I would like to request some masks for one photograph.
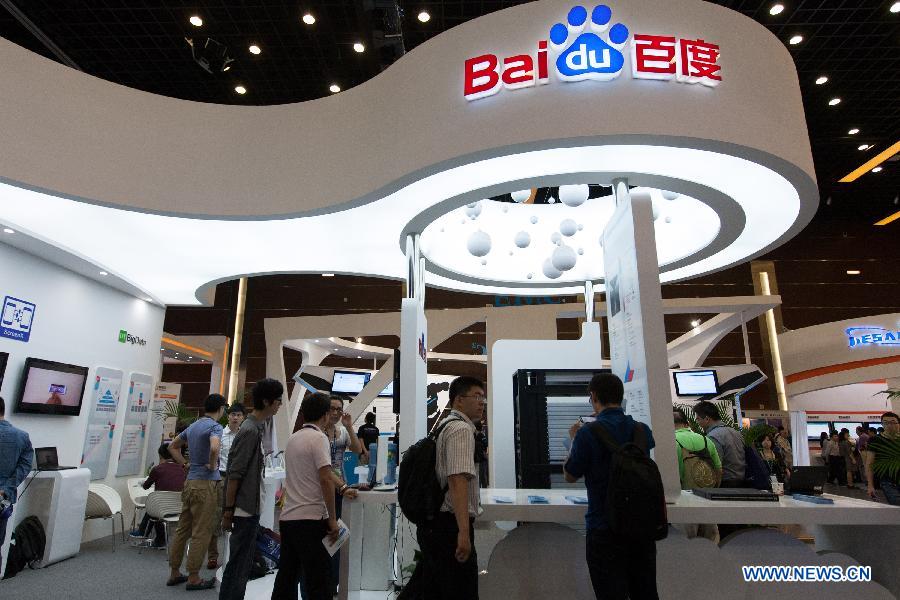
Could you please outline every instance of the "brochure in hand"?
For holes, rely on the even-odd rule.
[[[337,522],[339,533],[337,540],[333,542],[326,535],[322,540],[323,544],[330,556],[334,556],[337,552],[346,542],[349,538],[350,533],[349,530],[341,518]]]

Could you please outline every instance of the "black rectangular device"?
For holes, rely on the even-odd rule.
[[[29,357],[26,360],[15,411],[22,413],[77,416],[80,412],[89,368],[80,366]]]
[[[692,490],[694,495],[715,501],[749,501],[778,502],[779,496],[769,491],[750,488],[696,488]]]
[[[786,484],[786,493],[791,494],[796,493],[810,495],[822,495],[827,477],[827,467],[823,466],[794,466],[791,471],[791,475]]]
[[[703,370],[695,370],[677,371],[673,372],[673,375],[677,396],[695,396],[714,395],[718,394],[718,384],[716,371],[711,369],[705,369]]]
[[[35,468],[39,471],[54,471],[72,469],[77,467],[63,466],[58,465],[58,456],[56,447],[43,447],[34,449],[35,457]]]

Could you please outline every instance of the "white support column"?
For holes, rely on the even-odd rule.
[[[427,419],[426,410],[427,362],[428,343],[427,338],[427,323],[424,311],[424,262],[420,254],[418,233],[407,236],[406,245],[408,270],[407,297],[402,300],[401,311],[400,346],[400,415],[399,448],[400,453],[425,435]]]
[[[593,284],[591,280],[586,280],[584,286],[585,318],[586,322],[590,323],[594,321],[595,313],[595,305]]]
[[[745,364],[751,364],[751,358],[749,346],[748,333],[746,322],[743,310],[740,314],[741,322],[741,327],[745,356]]]

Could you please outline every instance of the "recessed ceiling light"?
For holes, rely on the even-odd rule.
[[[315,339],[314,341],[315,343],[319,343],[320,340],[319,339]]]
[[[784,5],[780,4],[775,4],[769,9],[769,13],[774,16],[774,15],[778,15],[784,11]]]
[[[261,48],[257,45],[253,45],[249,46],[249,51],[251,54],[258,55],[261,53]]]
[[[334,352],[338,352],[339,351],[338,348],[334,348],[333,350]]]
[[[363,357],[358,355],[358,356],[355,358],[360,359]]]
[[[841,99],[839,98],[834,98],[828,101],[829,106],[834,106],[838,105],[841,101]]]
[[[896,2],[891,5],[890,9],[889,9],[891,13],[900,13],[900,2]]]
[[[357,337],[356,340],[357,343],[362,343],[363,339],[362,337]]]
[[[6,227],[4,229],[3,227],[3,232],[7,234],[12,234],[16,232],[13,229]]]
[[[700,325],[700,321],[698,320],[692,320],[691,322],[691,326],[693,327],[697,327]]]
[[[324,273],[323,272],[322,277],[333,277],[336,275],[333,273]]]
[[[231,69],[231,65],[230,64],[223,66],[223,72],[226,72]]]
[[[245,87],[241,85],[239,85],[234,88],[235,92],[242,95],[246,93],[247,91]]]
[[[149,297],[145,297],[144,300],[147,302],[153,302],[153,299]]]
[[[108,274],[108,272],[104,271],[100,271],[99,274],[101,276],[107,276]]]
[[[426,11],[421,11],[418,15],[417,17],[420,22],[425,23],[429,21],[431,17],[429,13]],[[893,6],[892,9],[893,11]]]
[[[858,275],[862,272],[859,270],[847,270],[846,273],[848,275]]]
[[[302,20],[305,24],[309,25],[313,25],[316,21],[315,17],[308,13],[302,16]]]
[[[858,133],[859,133],[860,130],[857,128],[853,128],[848,131],[849,136],[850,135],[854,135]]]
[[[341,91],[341,87],[336,84],[332,84],[329,88],[329,90],[333,93],[337,93]]]
[[[203,25],[203,21],[201,17],[194,15],[189,18],[189,22],[193,25],[197,27],[199,27]]]
[[[883,167],[879,166],[872,169],[872,172],[875,173],[881,172],[883,169]]]
[[[861,144],[863,145],[858,146],[858,150],[862,151],[867,150],[870,146],[867,144]]]
[[[823,76],[818,77],[815,81],[816,85],[821,85],[827,82],[828,81],[828,77],[823,75]]]
[[[364,52],[365,50],[365,46],[361,42],[357,42],[353,44],[353,48],[355,52],[360,53]]]
[[[800,35],[795,35],[790,38],[789,43],[789,44],[794,45],[796,45],[802,42],[804,38]]]
[[[192,359],[193,359],[193,356],[190,356],[187,358]]]

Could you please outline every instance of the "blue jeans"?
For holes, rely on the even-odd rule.
[[[900,486],[893,482],[885,479],[881,479],[880,484],[881,488],[885,495],[888,503],[896,506],[900,506]]]
[[[219,600],[243,600],[254,554],[256,549],[256,538],[259,521],[259,515],[251,517],[233,517],[233,526],[229,542],[229,557],[224,571],[219,593]]]

